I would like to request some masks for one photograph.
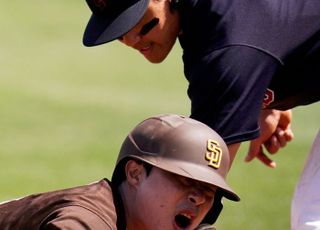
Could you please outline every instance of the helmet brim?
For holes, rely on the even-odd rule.
[[[134,4],[122,11],[117,14],[99,15],[92,14],[90,19],[86,27],[83,37],[83,44],[86,46],[94,46],[106,43],[114,40],[120,37],[128,32],[140,21],[144,14],[149,4],[149,0],[139,0]]]
[[[225,181],[223,177],[214,171],[209,169],[202,166],[197,165],[191,162],[189,162],[178,160],[152,156],[140,156],[132,155],[129,157],[135,158],[166,171],[182,176],[202,182],[216,186],[221,190],[224,197],[230,200],[235,201],[240,201],[239,197],[231,188]]]

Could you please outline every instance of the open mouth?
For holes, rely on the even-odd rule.
[[[191,216],[184,214],[179,214],[175,216],[175,221],[177,226],[183,229],[185,229],[191,225]]]

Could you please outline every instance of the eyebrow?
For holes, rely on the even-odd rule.
[[[153,19],[149,21],[149,22],[142,26],[141,30],[140,31],[140,35],[145,35],[151,31],[159,22],[159,18],[153,18]]]

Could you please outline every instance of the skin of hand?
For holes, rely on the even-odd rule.
[[[260,116],[259,120],[260,128],[261,135],[256,139],[251,141],[247,155],[245,159],[246,162],[250,162],[255,158],[257,158],[264,164],[269,167],[274,168],[276,167],[276,163],[267,156],[263,150],[263,146],[271,154],[277,153],[280,148],[285,147],[287,143],[293,139],[294,135],[290,127],[292,118],[292,110],[282,111],[276,110],[270,109],[272,110],[262,110]]]

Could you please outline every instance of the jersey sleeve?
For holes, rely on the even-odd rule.
[[[256,138],[259,134],[258,120],[265,92],[273,74],[280,65],[278,61],[270,55],[260,50],[250,47],[236,45],[238,46],[231,46],[211,52],[210,53],[189,65],[185,63],[185,72],[189,82],[188,95],[191,100],[191,117],[203,122],[218,132],[223,137],[227,144],[237,143]]]
[[[40,230],[71,230],[75,229],[80,230],[116,230],[116,226],[112,223],[108,223],[96,214],[85,208],[78,206],[69,206],[58,209],[53,212],[45,219],[41,225]]]

